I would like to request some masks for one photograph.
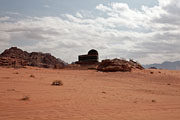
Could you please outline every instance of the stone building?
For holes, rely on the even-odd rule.
[[[99,58],[98,53],[98,51],[93,49],[89,51],[88,54],[83,55],[79,55],[78,58],[78,62],[76,63],[81,64],[94,64],[98,63]]]

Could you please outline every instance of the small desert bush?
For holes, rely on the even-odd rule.
[[[15,91],[15,89],[7,89],[7,91]]]
[[[31,78],[35,78],[35,76],[31,74],[30,76]]]
[[[17,72],[13,73],[16,74],[20,74]]]
[[[22,101],[26,101],[30,99],[29,98],[28,96],[23,96],[25,97],[21,98]]]
[[[63,84],[64,83],[60,80],[56,80],[52,82],[52,85],[58,86],[62,86]]]

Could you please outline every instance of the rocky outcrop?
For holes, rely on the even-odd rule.
[[[13,59],[27,60],[29,59],[29,53],[20,49],[16,47],[11,47],[10,49],[6,49],[0,56],[4,57],[15,58]]]
[[[30,52],[29,58],[30,62],[29,60],[29,65],[32,66],[42,67],[47,68],[58,68],[56,69],[63,68],[65,66],[64,63],[57,59],[53,56],[51,54],[45,53],[46,54],[37,52],[32,52],[31,54]]]
[[[23,67],[27,65],[27,61],[14,58],[8,57],[0,57],[0,66],[5,66],[10,67],[19,68]]]
[[[114,60],[106,59],[108,60],[104,60],[98,65],[97,69],[98,71],[109,72],[115,72],[120,71],[125,72],[129,72],[133,69],[140,69],[140,70],[144,69],[140,64],[132,60],[128,61],[120,59],[112,59]]]
[[[16,47],[11,47],[11,48],[4,51],[0,56],[0,66],[18,67],[31,66],[47,68],[56,68],[58,69],[63,68],[65,67],[65,63],[61,60],[56,58],[50,54],[46,53],[36,52],[29,53],[20,49]]]

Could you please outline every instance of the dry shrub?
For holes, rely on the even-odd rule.
[[[31,78],[35,78],[35,76],[34,75],[30,75]]]
[[[60,80],[56,80],[52,82],[52,85],[57,86],[62,86],[63,84],[64,83]]]
[[[3,79],[10,79],[10,77],[3,77]]]
[[[15,89],[7,89],[7,91],[15,91]]]
[[[23,96],[25,97],[21,98],[22,101],[26,101],[30,99],[28,96]]]

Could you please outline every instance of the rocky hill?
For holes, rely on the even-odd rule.
[[[128,60],[118,59],[117,58],[115,59],[109,60],[111,59],[104,60],[98,65],[97,69],[98,71],[109,72],[117,72],[115,71],[129,72],[133,69],[140,69],[140,70],[144,69],[140,64],[132,60],[126,61]]]
[[[16,47],[11,47],[11,48],[6,50],[1,54],[0,55],[0,66],[17,67],[32,66],[46,68],[54,68],[58,69],[63,68],[65,67],[65,63],[61,60],[56,58],[50,54],[48,53],[35,52],[29,53],[20,49]]]

